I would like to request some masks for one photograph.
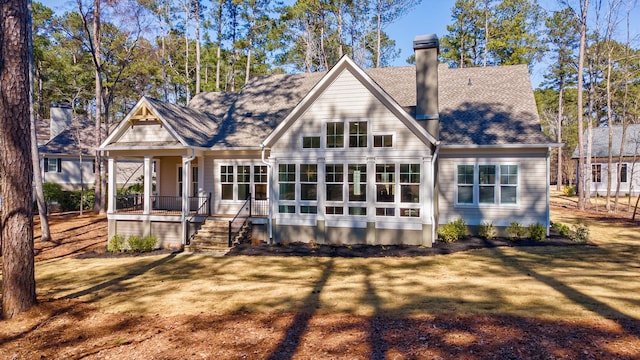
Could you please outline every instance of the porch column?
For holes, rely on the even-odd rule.
[[[144,206],[143,211],[144,214],[151,214],[151,204],[152,182],[152,157],[145,154],[144,161],[144,198],[143,202]]]
[[[189,200],[191,184],[191,166],[192,158],[183,155],[182,160],[182,177],[183,181],[182,186],[182,212],[183,216],[187,216],[189,212]]]
[[[117,183],[116,158],[110,157],[108,159],[108,187],[107,191],[108,195],[107,209],[107,213],[115,213],[116,208],[115,203],[116,203],[117,187],[116,185]]]

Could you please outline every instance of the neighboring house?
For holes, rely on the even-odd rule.
[[[60,184],[64,190],[79,190],[83,185],[85,189],[94,187],[95,179],[94,175],[95,167],[94,161],[95,157],[95,121],[85,117],[73,117],[71,107],[66,104],[53,103],[50,108],[50,119],[39,120],[36,124],[36,130],[39,148],[40,164],[43,182],[51,182]],[[142,175],[142,164],[138,162],[122,162],[120,166],[119,176],[117,180],[118,188],[134,185]]]
[[[416,66],[363,70],[345,56],[327,73],[267,76],[253,79],[238,93],[203,93],[195,96],[187,108],[143,97],[99,148],[109,157],[110,179],[117,171],[117,162],[135,159],[144,163],[145,174],[157,173],[155,188],[145,180],[143,205],[137,208],[115,193],[115,184],[110,183],[108,205],[109,235],[156,235],[164,247],[181,247],[204,219],[231,219],[245,204],[247,197],[252,207],[253,232],[262,240],[328,243],[417,244],[432,246],[437,226],[462,217],[472,229],[488,220],[502,230],[515,220],[524,225],[538,222],[549,227],[549,153],[554,144],[541,129],[526,65],[498,67],[451,69],[437,64],[438,40],[433,34],[415,38]]]
[[[612,148],[611,153],[613,157],[612,162],[611,180],[609,184],[608,177],[609,137],[609,127],[600,127],[592,129],[592,150],[590,155],[591,161],[591,176],[589,184],[591,194],[606,195],[607,191],[607,185],[610,184],[611,194],[615,194],[618,183],[618,170],[620,174],[620,191],[622,195],[630,194],[635,195],[640,194],[640,166],[638,162],[640,158],[640,124],[631,124],[627,126],[623,144],[622,137],[623,126],[613,126]],[[577,160],[579,155],[577,146],[571,158]],[[622,144],[623,148],[623,161],[619,162]],[[584,147],[584,154],[587,154],[587,146],[585,142]],[[587,130],[582,137],[587,140]]]

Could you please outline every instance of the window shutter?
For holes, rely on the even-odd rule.
[[[48,172],[49,171],[48,169],[49,163],[49,159],[45,157],[44,160],[44,164],[43,169],[44,167],[44,172]]]
[[[57,159],[57,172],[60,173],[61,173],[61,158],[57,158],[56,161]]]

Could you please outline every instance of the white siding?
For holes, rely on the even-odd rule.
[[[490,221],[497,226],[508,226],[510,222],[516,221],[524,225],[539,222],[546,225],[547,219],[547,192],[548,182],[546,170],[546,155],[544,151],[527,153],[511,150],[509,154],[491,153],[480,151],[454,154],[440,153],[438,175],[439,181],[438,185],[439,195],[438,203],[439,209],[439,223],[443,224],[460,217],[464,219],[468,225],[478,225],[485,221]],[[470,205],[456,205],[456,171],[457,165],[476,164],[482,165],[489,164],[515,164],[519,166],[518,183],[518,203],[514,205],[496,205],[492,204]]]
[[[167,130],[158,123],[154,122],[147,123],[141,122],[129,127],[125,133],[118,140],[118,142],[133,143],[167,141],[176,141]]]
[[[640,191],[640,164],[634,164],[633,161],[622,163],[627,165],[627,182],[620,182],[620,195],[626,195],[630,192],[637,195]],[[591,194],[593,195],[597,194],[602,196],[606,195],[607,191],[608,178],[607,171],[609,166],[607,162],[593,162],[592,165],[600,164],[601,168],[601,182],[596,182],[590,181]],[[611,194],[614,195],[616,191],[618,175],[617,174],[617,162],[613,162],[611,176]],[[591,170],[587,171],[588,176],[592,176]]]
[[[301,117],[297,119],[272,148],[272,154],[288,153],[295,152],[312,153],[320,150],[325,153],[329,154],[333,153],[337,155],[347,153],[351,155],[355,152],[361,154],[368,153],[372,155],[381,154],[386,154],[390,151],[408,151],[421,156],[429,155],[429,148],[417,137],[363,85],[349,72],[345,71],[326,89]],[[368,121],[368,149],[359,148],[325,149],[326,141],[326,129],[324,125],[326,122],[345,121],[349,120]],[[373,148],[373,134],[393,134],[394,148]],[[302,137],[311,135],[321,136],[321,149],[302,149]],[[345,125],[345,141],[348,142],[348,129]]]
[[[83,157],[82,162],[82,177],[80,173],[80,158],[61,158],[61,172],[43,172],[43,182],[59,183],[63,188],[70,189],[79,189],[83,182],[86,188],[92,188],[94,184],[93,163],[93,157]],[[50,157],[48,161],[57,161],[57,158]],[[40,160],[41,168],[44,168],[44,160]]]

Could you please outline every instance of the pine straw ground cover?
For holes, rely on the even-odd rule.
[[[108,359],[238,358],[261,359],[430,359],[435,358],[488,359],[542,359],[555,358],[588,359],[640,359],[640,236],[637,225],[621,218],[591,211],[577,212],[566,197],[553,199],[553,219],[568,224],[583,218],[590,226],[592,246],[496,247],[433,256],[368,258],[236,256],[226,257],[174,254],[121,258],[85,258],[77,256],[103,247],[106,241],[106,222],[100,217],[53,219],[54,235],[59,243],[37,243],[36,276],[40,305],[16,319],[0,321],[0,358],[15,359],[83,358]]]

